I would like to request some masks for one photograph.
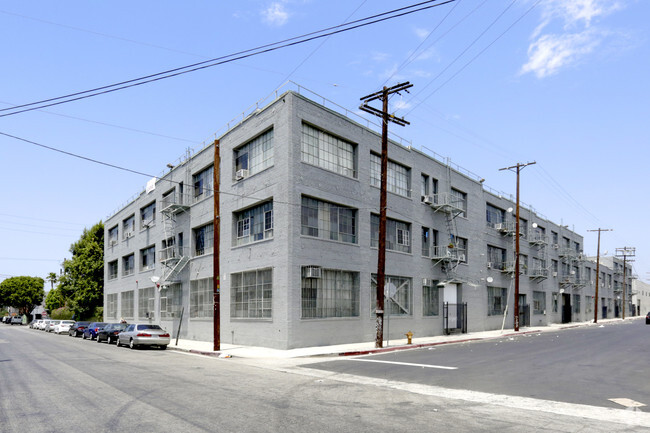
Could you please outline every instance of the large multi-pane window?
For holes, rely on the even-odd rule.
[[[192,280],[190,283],[190,318],[212,318],[214,314],[214,306],[213,277],[196,280]]]
[[[553,292],[552,295],[552,311],[553,313],[557,313],[558,311],[559,297],[559,293],[557,292]]]
[[[590,296],[586,295],[585,296],[585,313],[592,313],[593,311],[593,304],[594,304],[593,300],[594,298]]]
[[[150,246],[140,250],[140,268],[142,271],[154,269],[155,267],[155,246]]]
[[[356,146],[353,144],[311,126],[307,124],[303,123],[302,128],[302,161],[343,175],[355,178],[357,177],[356,162]]]
[[[116,225],[108,230],[108,244],[109,246],[113,246],[117,244],[119,238],[119,234],[118,225]]]
[[[462,237],[456,236],[454,239],[455,245],[455,249],[460,262],[467,263],[468,257],[468,239]]]
[[[359,273],[332,269],[321,269],[320,278],[314,278],[307,272],[308,268],[302,267],[301,297],[301,316],[303,318],[359,317],[359,302],[360,292]]]
[[[410,197],[411,193],[411,188],[410,169],[407,167],[392,161],[388,161],[387,168],[387,191],[390,192],[407,197]],[[381,158],[378,154],[371,153],[370,158],[370,167],[371,185],[378,187],[381,187]]]
[[[156,215],[156,205],[155,200],[154,202],[140,209],[140,223],[141,221],[140,228],[141,230],[149,227],[155,223]]]
[[[199,256],[212,253],[213,251],[214,242],[213,223],[208,224],[193,230],[194,238],[194,256]]]
[[[107,294],[106,297],[105,312],[107,319],[117,319],[117,299],[118,293],[113,293],[111,294]]]
[[[233,242],[236,246],[271,238],[273,237],[273,202],[270,201],[246,210],[234,213],[233,217],[234,225],[234,237]]]
[[[386,296],[384,302],[384,306],[385,314],[393,316],[412,316],[412,282],[411,278],[396,276],[385,275],[385,292]],[[375,311],[377,300],[377,277],[374,273],[371,278],[371,310]]]
[[[135,231],[135,215],[131,215],[131,216],[123,220],[122,225],[123,225],[123,229],[122,231],[123,235],[123,239],[127,239],[133,236]]]
[[[409,253],[411,252],[411,244],[410,225],[411,224],[387,218],[386,223],[386,249],[391,250]],[[371,214],[371,247],[378,247],[379,243],[379,215]]]
[[[127,291],[121,293],[121,310],[122,318],[129,319],[134,318],[134,291],[133,290]]]
[[[272,318],[272,296],[273,292],[272,275],[272,269],[262,269],[231,274],[231,318],[254,319],[268,319]]]
[[[271,129],[242,146],[234,150],[235,169],[238,173],[241,170],[247,170],[249,175],[257,173],[269,167],[273,166],[274,161],[273,156],[273,130]]]
[[[533,291],[533,314],[544,314],[546,307],[546,293],[542,291]]]
[[[163,287],[160,291],[160,315],[161,319],[168,319],[180,317],[180,314],[182,306],[182,285],[179,283],[175,283]]]
[[[138,297],[138,316],[140,319],[149,318],[153,318],[155,313],[155,294],[154,287],[147,287],[139,290]]]
[[[356,217],[357,213],[356,209],[351,208],[303,196],[302,198],[301,217],[301,234],[307,236],[312,236],[332,240],[351,243],[356,243],[356,226],[357,228]]]
[[[489,267],[496,269],[503,269],[506,259],[506,250],[495,246],[487,245],[487,256]]]
[[[427,257],[431,256],[430,255],[430,248],[431,244],[430,239],[430,229],[427,227],[422,227],[421,241],[422,245],[422,256]]]
[[[581,296],[578,294],[573,294],[572,296],[573,300],[572,304],[573,308],[573,312],[579,314],[581,311],[581,305],[580,300]]]
[[[430,194],[430,190],[429,185],[430,185],[429,180],[429,176],[425,174],[421,174],[421,201],[424,201],[426,197]]]
[[[451,192],[452,202],[453,203],[462,210],[461,216],[467,217],[467,194],[457,189],[451,188]]]
[[[197,174],[193,175],[193,183],[194,193],[193,191],[194,202],[197,202],[207,197],[212,196],[213,192],[213,166],[211,165]]]
[[[438,316],[439,314],[440,301],[439,294],[439,289],[437,286],[438,281],[429,280],[428,284],[423,284],[422,300],[423,306],[423,316]]]
[[[488,305],[488,316],[502,315],[506,306],[507,302],[507,291],[505,288],[493,287],[487,286]]]
[[[505,222],[505,210],[499,208],[488,203],[486,205],[486,219],[488,226],[493,227],[498,224]]]
[[[107,279],[112,280],[112,279],[116,279],[118,276],[118,262],[119,261],[116,260],[109,262],[108,265]]]
[[[132,275],[134,272],[134,254],[129,255],[122,258],[122,270],[123,274],[121,275],[125,276]]]

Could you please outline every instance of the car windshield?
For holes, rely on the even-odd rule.
[[[159,330],[162,328],[158,325],[154,325],[144,324],[143,325],[139,325],[137,326],[137,330],[143,330],[150,329]]]

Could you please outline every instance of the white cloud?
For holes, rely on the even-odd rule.
[[[414,32],[419,39],[425,39],[430,33],[430,31],[426,29],[420,28],[416,28],[415,27]]]
[[[386,61],[389,57],[389,54],[384,52],[379,52],[373,51],[371,54],[371,59],[376,62],[382,62]]]
[[[269,5],[269,7],[262,11],[262,15],[264,22],[270,25],[275,26],[281,26],[287,23],[289,15],[285,8],[284,2],[274,2]]]

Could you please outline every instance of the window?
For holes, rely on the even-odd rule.
[[[533,314],[544,314],[546,307],[546,301],[545,292],[539,291],[533,291]]]
[[[263,269],[231,274],[231,318],[254,319],[268,319],[272,318],[272,269]]]
[[[325,169],[330,171],[354,178],[357,178],[356,155],[356,146],[307,124],[303,123],[302,128],[302,161]]]
[[[552,259],[552,271],[557,275],[559,267],[559,262],[556,260]]]
[[[421,174],[421,201],[424,201],[426,197],[430,194],[429,189],[429,176],[424,174]]]
[[[467,263],[468,249],[468,239],[457,236],[456,235],[455,239],[455,251],[460,262]]]
[[[486,220],[489,227],[495,227],[495,224],[500,224],[505,222],[505,211],[492,205],[488,203],[486,206]]]
[[[151,246],[140,250],[140,270],[143,271],[155,269],[155,246]]]
[[[558,303],[559,293],[557,292],[553,292],[552,295],[552,311],[553,313],[557,313],[558,311]]]
[[[234,213],[233,220],[235,225],[234,230],[234,235],[233,244],[237,246],[271,238],[273,237],[273,202],[270,201],[246,210]]]
[[[385,275],[385,286],[389,294],[385,299],[385,303],[384,307],[386,315],[397,316],[412,316],[412,290],[411,279],[406,277]],[[377,302],[377,287],[376,276],[374,273],[371,278],[371,308],[374,313]]]
[[[519,219],[520,225],[520,236],[525,239],[526,237],[527,239],[528,231],[528,221],[525,219],[520,217]]]
[[[357,223],[356,220],[357,211],[354,209],[302,196],[301,221],[301,234],[307,236],[319,237],[319,238],[351,243],[357,243],[356,232]]]
[[[496,269],[504,269],[505,264],[506,260],[506,251],[505,249],[489,245],[487,247],[487,256],[489,267]]]
[[[573,300],[572,305],[573,303],[573,312],[579,314],[581,311],[581,307],[580,300],[581,296],[578,294],[573,294],[572,296]]]
[[[451,194],[452,202],[458,207],[464,211],[460,215],[467,218],[467,194],[459,190],[451,188]]]
[[[175,283],[164,287],[160,290],[160,315],[161,319],[168,319],[180,317],[180,314],[182,306],[182,285],[179,283]]]
[[[140,230],[148,228],[155,223],[156,207],[155,201],[154,202],[140,209],[140,223],[141,221]]]
[[[134,271],[134,253],[129,255],[122,258],[123,263],[122,267],[123,271],[123,276],[133,275]]]
[[[198,228],[193,230],[194,234],[194,256],[200,256],[212,253],[213,251],[214,242],[213,223],[211,223]]]
[[[307,278],[306,268],[302,267],[301,297],[301,318],[305,319],[314,318],[359,317],[359,302],[360,292],[359,273],[339,270],[321,269],[321,278]]]
[[[439,316],[439,308],[440,304],[439,299],[439,289],[437,286],[438,281],[431,281],[430,285],[423,285],[423,316]]]
[[[399,251],[409,253],[411,252],[410,239],[410,224],[387,218],[386,225],[386,248],[389,250]],[[379,242],[379,215],[371,214],[371,247],[378,247]]]
[[[124,220],[123,221],[123,231],[122,229],[123,235],[123,239],[127,239],[133,236],[135,231],[135,215],[132,215]]]
[[[105,310],[107,319],[117,319],[117,299],[118,293],[114,293],[112,294],[107,294],[106,299]]]
[[[593,297],[585,295],[585,312],[588,313],[592,313],[593,311]]]
[[[248,176],[262,171],[272,166],[274,162],[273,157],[273,130],[271,129],[252,140],[234,151],[235,171],[244,170],[248,170]]]
[[[190,318],[212,318],[214,314],[214,304],[213,277],[196,280],[192,280],[190,283]]]
[[[113,246],[117,244],[119,237],[118,227],[117,225],[108,230],[108,244],[109,246]]]
[[[557,245],[559,244],[558,239],[558,233],[554,231],[551,231],[552,239],[552,244]]]
[[[118,276],[118,261],[116,260],[108,263],[108,268],[107,279],[109,280],[116,279]]]
[[[430,229],[426,227],[422,227],[422,235],[421,239],[422,245],[422,256],[427,257],[431,256],[430,255]]]
[[[407,197],[410,197],[410,169],[400,164],[388,160],[387,171],[387,191],[390,192]],[[381,158],[379,155],[372,153],[370,157],[370,166],[371,186],[381,187]]]
[[[195,203],[205,198],[212,196],[213,192],[213,166],[210,166],[205,169],[197,174],[193,175],[193,183],[194,191],[193,195]]]
[[[154,318],[155,312],[155,294],[153,286],[148,288],[144,288],[139,290],[138,297],[138,316],[140,319],[149,318]]]
[[[487,287],[488,303],[488,316],[502,315],[504,311],[506,304],[507,298],[507,292],[505,288],[493,287]]]
[[[121,313],[123,318],[128,319],[132,319],[134,316],[134,290],[122,292],[121,297],[122,304],[121,305]]]

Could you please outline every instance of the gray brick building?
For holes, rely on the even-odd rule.
[[[281,349],[374,340],[379,198],[379,134],[348,117],[292,91],[280,95],[264,107],[253,112],[219,138],[221,340],[225,343],[265,346]],[[512,199],[484,188],[480,178],[411,147],[389,143],[387,250],[386,270],[388,299],[386,309],[390,338],[401,338],[409,330],[417,336],[437,335],[465,320],[469,331],[501,329],[507,304],[505,328],[513,327],[514,220]],[[105,320],[151,320],[186,338],[212,341],[213,292],[214,144],[187,156],[106,221],[105,278]],[[583,237],[525,208],[521,211],[520,313],[522,326],[593,319],[595,265],[582,256]],[[607,266],[600,266],[605,278],[599,294],[610,318],[615,298],[616,275]],[[466,304],[466,315],[453,307]]]

